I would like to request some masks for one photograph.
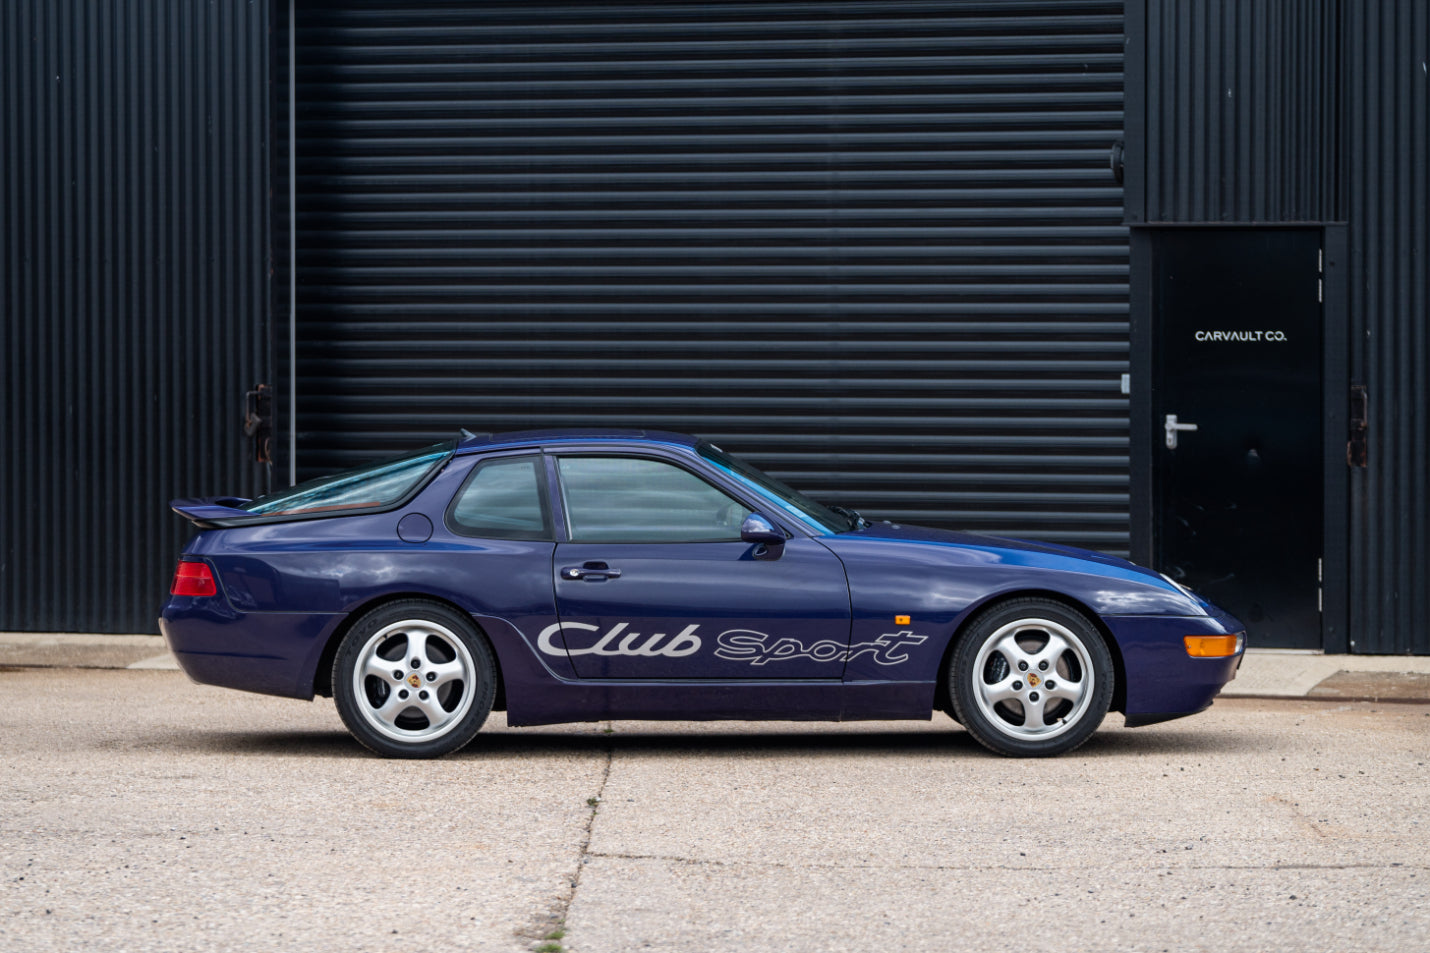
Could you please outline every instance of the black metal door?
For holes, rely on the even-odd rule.
[[[1154,307],[1158,376],[1154,386],[1157,468],[1157,567],[1239,617],[1247,626],[1251,646],[1319,649],[1321,645],[1320,593],[1323,511],[1321,412],[1322,378],[1321,234],[1319,229],[1204,229],[1160,232],[1154,240]]]

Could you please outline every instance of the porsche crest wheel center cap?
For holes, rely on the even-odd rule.
[[[1032,687],[1037,687],[1040,683],[1040,679],[1038,675],[1034,673],[1028,673],[1027,678],[1028,684]]]
[[[415,672],[414,674],[409,675],[406,680],[411,687],[415,688],[420,685],[420,678]]]

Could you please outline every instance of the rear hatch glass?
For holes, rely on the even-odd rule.
[[[449,440],[405,455],[319,478],[243,503],[240,508],[258,516],[319,515],[354,510],[386,507],[398,503],[421,483],[454,452],[456,440]]]

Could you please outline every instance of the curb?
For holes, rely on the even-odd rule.
[[[1296,650],[1248,649],[1235,679],[1222,690],[1219,698],[1304,699],[1353,701],[1430,703],[1430,657],[1396,656],[1327,655]]]
[[[0,667],[18,667],[178,670],[178,665],[161,636],[151,635],[111,635],[56,633],[0,633]]]

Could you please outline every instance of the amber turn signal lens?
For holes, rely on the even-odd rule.
[[[1190,635],[1184,637],[1184,641],[1188,655],[1194,657],[1226,657],[1235,655],[1241,648],[1241,635],[1200,636]]]

